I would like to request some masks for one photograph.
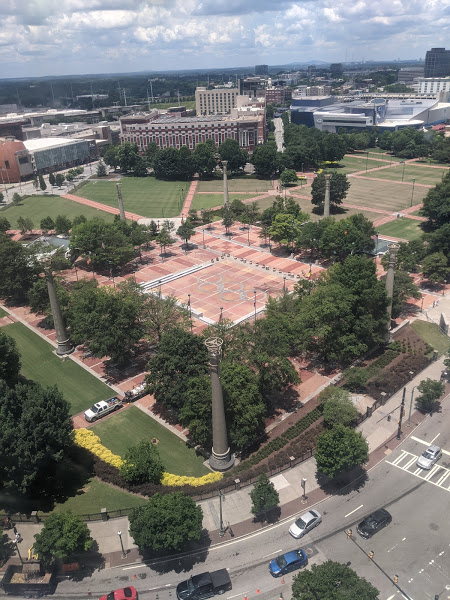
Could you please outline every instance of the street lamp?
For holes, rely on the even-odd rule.
[[[376,255],[378,255],[378,246],[379,236],[379,232],[377,231],[375,235],[376,239]]]
[[[254,319],[256,323],[256,290],[254,290]]]
[[[250,247],[250,227],[251,227],[249,223],[248,225],[247,231],[248,235],[248,244]]]
[[[396,439],[399,440],[401,439],[401,435],[402,431],[401,429],[403,416],[404,412],[405,399],[406,393],[406,387],[404,387],[403,389],[402,402],[401,400],[400,414],[398,424],[398,429]]]
[[[367,174],[368,166],[368,156],[369,152],[367,150],[366,155],[366,168],[365,170]]]
[[[412,188],[411,203],[411,207],[413,206],[414,190],[415,182],[415,178],[413,178],[412,181],[413,183]]]
[[[219,506],[220,526],[219,534],[221,538],[222,537],[224,536],[225,532],[223,521],[222,508],[222,504],[225,500],[225,496],[222,490],[219,490]]]
[[[414,394],[415,389],[419,386],[414,386],[411,391],[410,405],[409,410],[409,412],[407,424],[408,429],[411,425],[410,421],[411,421],[412,406]]]
[[[285,293],[286,289],[286,276],[284,276],[283,279],[284,280],[283,283],[283,294]]]
[[[117,533],[119,537],[122,551],[122,558],[126,558],[126,554],[123,543],[122,536],[122,532],[119,530]]]
[[[404,180],[404,175],[405,165],[405,161],[400,161],[401,164],[403,164],[402,177],[402,183]]]
[[[306,492],[306,485],[307,479],[302,477],[301,484],[303,491],[302,505],[303,503],[304,505],[307,501]]]

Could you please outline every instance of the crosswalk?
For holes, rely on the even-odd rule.
[[[450,493],[450,470],[440,465],[439,463],[434,465],[429,471],[420,468],[416,466],[418,456],[402,449],[400,455],[392,461],[384,461],[387,463],[401,469],[422,480],[441,488]]]

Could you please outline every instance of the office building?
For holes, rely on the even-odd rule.
[[[419,94],[432,94],[436,95],[441,92],[450,92],[450,77],[436,77],[434,78],[419,78],[417,81]]]
[[[89,142],[86,140],[78,140],[67,138],[41,138],[26,140],[23,144],[31,156],[33,171],[38,174],[47,173],[83,164],[89,158],[90,152]]]
[[[259,77],[248,77],[243,79],[239,79],[239,95],[246,96],[250,98],[257,98],[265,96],[265,92],[267,85],[266,79]]]
[[[397,82],[405,85],[410,86],[415,83],[418,78],[423,78],[424,74],[424,67],[420,67],[414,66],[416,67],[409,67],[403,68],[399,70],[397,78]]]
[[[236,107],[236,98],[239,93],[238,88],[216,88],[209,90],[205,87],[197,87],[195,92],[196,110],[197,116],[223,115],[230,114],[232,108]]]
[[[256,65],[255,68],[255,75],[259,76],[263,76],[268,75],[268,65]]]
[[[450,50],[446,50],[445,48],[433,48],[429,51],[427,51],[425,59],[424,78],[436,77],[445,77],[450,76]]]

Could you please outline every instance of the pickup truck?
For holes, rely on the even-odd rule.
[[[225,568],[212,572],[207,572],[197,575],[191,576],[191,578],[182,582],[177,585],[176,592],[178,600],[200,600],[223,594],[226,591],[230,590],[232,586],[228,572]]]
[[[101,401],[96,403],[91,407],[84,413],[84,417],[88,422],[92,422],[99,419],[105,415],[118,409],[122,407],[123,405],[122,401],[117,397],[113,397],[105,401]]]
[[[15,596],[21,596],[27,598],[40,598],[45,595],[54,593],[56,586],[54,572],[46,572],[38,561],[31,561],[21,565],[9,565],[2,580],[1,585],[6,594],[12,594]]]

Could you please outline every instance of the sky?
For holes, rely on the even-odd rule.
[[[160,71],[176,69],[214,69],[261,64],[275,65],[316,60],[335,62],[370,60],[419,59],[432,47],[450,47],[450,4],[448,0],[124,0],[0,0],[0,78],[140,71]]]

